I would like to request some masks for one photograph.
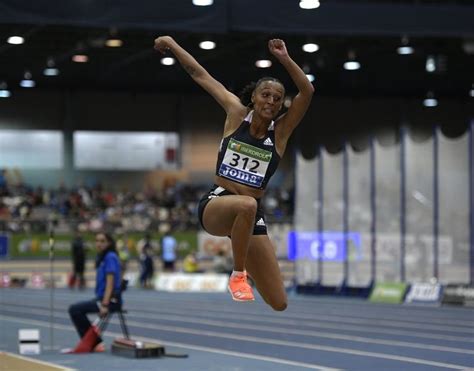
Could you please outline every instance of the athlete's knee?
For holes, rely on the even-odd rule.
[[[239,210],[240,213],[244,213],[250,215],[248,216],[254,217],[257,211],[257,207],[258,207],[256,199],[252,197],[246,196],[241,196],[238,204]]]

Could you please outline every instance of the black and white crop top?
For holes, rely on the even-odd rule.
[[[250,128],[253,112],[252,110],[246,117],[237,130],[230,135],[222,139],[218,155],[216,167],[216,175],[258,189],[265,189],[268,182],[277,169],[280,159],[275,146],[275,139],[274,120],[270,125],[265,136],[261,139],[254,138],[250,133]]]

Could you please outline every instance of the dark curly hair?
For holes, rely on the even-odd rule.
[[[239,96],[241,103],[245,106],[252,108],[253,104],[251,100],[252,95],[255,89],[263,83],[263,82],[270,81],[278,83],[284,86],[282,82],[278,79],[273,77],[270,77],[266,76],[268,77],[263,77],[256,82],[252,82],[244,87],[240,93]]]

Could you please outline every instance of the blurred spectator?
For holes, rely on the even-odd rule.
[[[132,192],[125,189],[114,192],[99,185],[89,186],[82,184],[75,188],[68,188],[63,182],[56,189],[33,188],[23,183],[19,172],[0,170],[0,219],[6,220],[4,229],[17,232],[32,231],[43,232],[47,230],[47,221],[51,214],[57,218],[63,233],[72,232],[79,224],[83,232],[93,232],[105,229],[112,230],[120,229],[123,233],[132,231],[141,232],[171,228],[176,231],[198,230],[199,226],[196,213],[196,202],[208,187],[171,181],[161,192],[150,189],[145,192]],[[292,193],[274,188],[268,191],[264,204],[268,216],[282,222],[290,220],[293,212],[293,200]],[[7,184],[3,189],[1,184]]]
[[[5,196],[8,194],[7,184],[6,173],[6,169],[0,169],[0,197]]]
[[[127,269],[129,258],[130,260],[130,254],[127,243],[128,243],[128,240],[126,236],[122,234],[117,238],[116,243],[117,250],[121,266],[122,277],[123,277]]]
[[[186,273],[198,273],[203,271],[201,270],[200,270],[196,255],[194,252],[190,252],[190,253],[186,255],[183,261],[183,271]]]
[[[77,283],[78,286],[81,290],[85,288],[85,282],[84,273],[85,267],[86,253],[83,238],[77,231],[71,245],[71,253],[73,265],[73,272],[69,282],[69,288],[73,289]]]
[[[147,233],[142,240],[138,241],[138,248],[140,267],[141,271],[140,276],[140,284],[142,288],[151,288],[151,283],[154,273],[153,251],[153,247],[150,234]]]
[[[222,249],[219,249],[213,259],[213,268],[214,272],[218,273],[222,273],[231,274],[233,270],[233,261],[231,257]]]
[[[175,272],[175,264],[177,256],[177,241],[169,229],[164,235],[161,240],[161,248],[163,264],[163,270],[166,272]]]

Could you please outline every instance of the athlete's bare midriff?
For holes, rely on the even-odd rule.
[[[264,194],[264,190],[251,188],[251,187],[241,184],[235,182],[219,176],[215,176],[214,181],[215,184],[224,188],[228,191],[234,194],[240,195],[244,195],[253,197],[257,199],[261,198]]]

